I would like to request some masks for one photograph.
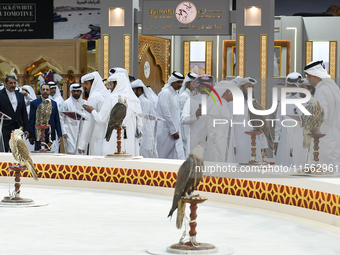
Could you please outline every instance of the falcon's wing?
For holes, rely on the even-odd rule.
[[[29,170],[30,171],[33,178],[37,181],[38,181],[38,178],[36,170],[35,170],[33,162],[30,156],[30,154],[26,144],[25,144],[24,140],[20,139],[18,139],[17,142],[18,155],[22,158],[22,161],[24,161],[25,165]],[[19,162],[20,164],[20,161]]]
[[[17,147],[19,155],[26,161],[32,161],[32,159],[31,159],[29,151],[24,141],[25,140],[19,139],[17,141]]]
[[[122,104],[118,103],[116,103],[114,107],[112,109],[110,115],[110,119],[108,125],[108,127],[114,127],[117,123],[122,122],[126,115],[126,106]]]
[[[190,171],[194,165],[193,158],[192,156],[189,156],[186,161],[182,164],[178,171],[177,177],[174,194],[172,207],[169,213],[168,217],[171,216],[178,206],[178,203],[181,198],[182,195],[184,195],[183,192],[189,180],[190,176]]]

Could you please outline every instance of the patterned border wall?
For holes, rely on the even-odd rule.
[[[207,177],[202,180],[197,189],[201,191],[245,197],[267,201],[310,209],[339,216],[340,214],[340,196],[328,193],[289,186],[256,181],[218,177]],[[105,167],[93,167],[83,166],[65,165],[35,164],[40,178],[63,179],[87,181],[107,182],[129,184],[153,186],[160,187],[173,188],[175,187],[177,172],[170,172],[146,170],[117,168]],[[0,163],[0,176],[8,176],[7,168],[14,163]],[[23,177],[30,177],[30,172],[27,170],[22,173]]]

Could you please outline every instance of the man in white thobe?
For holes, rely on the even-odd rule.
[[[95,121],[94,117],[91,114],[87,113],[82,130],[78,146],[78,151],[80,154],[84,154],[89,146],[88,155],[103,155],[103,144],[107,123],[105,122],[103,123]],[[83,84],[85,90],[89,95],[86,105],[90,106],[94,109],[99,112],[110,93],[106,88],[102,80],[102,78],[97,71],[82,76],[81,81]]]
[[[149,115],[152,115],[156,117],[156,113],[153,106],[153,102],[151,92],[144,84],[139,78],[131,83],[131,86],[134,92],[140,101],[141,105],[142,114],[143,114],[142,120],[143,124],[142,132],[143,134],[139,141],[140,145],[140,155],[146,158],[158,158],[156,143],[156,136],[154,133],[155,121],[149,119]]]
[[[211,89],[214,85],[214,79],[211,75],[204,74],[197,77],[191,84],[192,91],[191,95],[187,100],[184,106],[183,111],[181,117],[181,124],[185,126],[188,131],[186,135],[186,155],[192,152],[193,149],[199,144],[206,151],[207,132],[207,128],[205,125],[205,118],[208,116],[202,115],[202,108],[201,104],[202,100],[202,96],[207,95],[207,91],[211,92]]]
[[[306,158],[307,154],[307,150],[303,148],[303,131],[300,125],[296,125],[295,127],[282,125],[283,121],[287,119],[291,116],[296,116],[297,120],[301,116],[301,112],[295,105],[291,104],[286,105],[286,115],[290,115],[288,116],[281,116],[281,101],[278,106],[276,117],[279,121],[275,121],[275,134],[274,147],[276,151],[275,163],[276,165],[291,166],[295,165],[297,166],[304,165]],[[299,87],[299,82],[302,77],[300,73],[296,72],[292,72],[286,76],[286,86],[289,87],[295,88]],[[287,97],[287,99],[296,99],[301,98],[300,93],[290,93]]]
[[[21,89],[20,92],[25,95],[24,96],[28,117],[29,119],[30,113],[30,103],[34,100],[36,99],[36,95],[32,86],[28,85],[25,85],[20,88]],[[29,139],[25,137],[24,138],[25,144],[26,144],[29,150],[30,151],[34,151],[34,145],[30,144]]]
[[[181,138],[179,97],[177,91],[181,88],[183,81],[185,77],[181,73],[174,71],[163,88],[158,97],[159,97],[157,108],[157,115],[166,120],[159,122],[157,133],[157,146],[158,154],[159,158],[178,159],[185,159],[185,158],[182,140]]]
[[[184,105],[190,96],[194,96],[193,95],[190,89],[191,87],[190,85],[191,83],[198,75],[192,72],[188,72],[184,80],[181,88],[179,91],[179,95],[180,113],[181,117],[182,115]],[[184,152],[186,156],[188,154],[187,149],[187,136],[189,132],[189,127],[188,125],[184,125],[182,124],[181,126],[182,140],[184,148]]]
[[[110,115],[112,109],[118,101],[119,96],[125,99],[127,103],[127,110],[126,115],[124,119],[123,124],[126,128],[126,134],[127,136],[122,144],[123,151],[134,156],[139,156],[139,139],[142,135],[142,128],[143,126],[141,117],[142,113],[139,99],[137,98],[132,89],[129,80],[124,73],[118,72],[110,76],[108,79],[109,82],[117,81],[117,84],[113,91],[107,99],[100,110],[100,111],[86,105],[84,105],[84,109],[92,115],[96,122],[105,123],[106,125],[101,132],[106,133],[107,125]],[[115,129],[112,133],[109,143],[105,140],[103,144],[103,151],[104,155],[111,154],[115,154],[117,146],[117,133]]]
[[[235,162],[234,155],[234,128],[230,126],[233,115],[229,106],[229,102],[233,101],[233,96],[230,90],[225,88],[226,85],[237,86],[232,82],[223,80],[216,84],[214,88],[220,97],[222,102],[222,106],[218,101],[217,106],[210,96],[207,101],[207,115],[205,119],[205,124],[207,131],[207,135],[206,150],[204,154],[204,159],[208,161],[219,162],[226,162],[231,163]],[[213,121],[217,119],[221,121],[217,124]]]
[[[320,139],[319,148],[319,164],[327,164],[327,167],[332,167],[334,169],[340,165],[340,117],[340,91],[338,86],[324,68],[323,61],[314,61],[305,66],[304,71],[307,75],[307,78],[310,84],[316,88],[314,98],[319,101],[320,105],[324,111],[324,121],[321,126],[320,132],[326,135]]]
[[[250,126],[248,124],[249,117],[248,114],[248,101],[247,103],[248,95],[248,87],[252,88],[254,94],[254,85],[258,82],[254,79],[249,77],[243,78],[239,76],[232,80],[242,91],[245,99],[244,106],[244,115],[233,115],[233,122],[235,142],[235,162],[240,163],[248,163],[251,159],[251,136],[244,133],[252,130],[254,128]],[[262,161],[261,153],[263,149],[267,147],[267,141],[263,142],[264,136],[260,135],[256,135],[256,161]],[[264,146],[261,144],[264,143]]]
[[[60,90],[58,86],[54,81],[51,81],[47,83],[50,85],[50,93],[49,98],[53,100],[57,103],[59,114],[60,123],[63,135],[64,134],[65,134],[63,119],[63,117],[61,113],[63,110],[64,99],[61,96]],[[53,142],[53,147],[51,150],[58,152],[59,151],[60,143],[58,139],[54,141]]]
[[[67,154],[77,154],[77,149],[78,139],[80,131],[80,124],[82,120],[75,120],[63,114],[64,122],[64,127],[65,133],[63,133],[64,141],[66,146]],[[82,106],[86,101],[82,97],[83,89],[79,83],[72,83],[70,87],[71,96],[65,101],[63,107],[65,112],[76,112],[82,116],[86,115]]]
[[[150,90],[153,102],[153,106],[155,111],[157,110],[158,99],[158,95],[153,91],[153,89],[149,86],[146,87]]]

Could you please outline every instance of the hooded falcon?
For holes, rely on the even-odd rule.
[[[32,160],[30,156],[29,151],[23,139],[22,140],[23,135],[23,131],[20,129],[16,129],[12,131],[11,137],[9,141],[9,146],[14,157],[19,163],[20,167],[26,166],[30,172],[34,180],[38,181],[38,174],[35,168]]]
[[[108,142],[110,141],[111,136],[114,129],[120,128],[122,127],[122,123],[126,115],[127,109],[126,104],[126,100],[119,95],[118,98],[118,102],[115,104],[110,113],[110,116],[105,137]]]
[[[307,110],[312,114],[310,115],[303,115],[301,116],[303,132],[303,146],[306,150],[309,146],[311,141],[311,137],[307,134],[319,134],[320,132],[320,127],[324,120],[324,111],[320,104],[316,99],[312,97],[308,103],[307,107],[306,105],[306,110]]]
[[[269,117],[266,115],[256,115],[250,111],[249,112],[249,119],[252,120],[251,123],[252,126],[254,126],[254,131],[261,131],[265,136],[267,140],[269,148],[273,151],[274,151],[274,141],[270,131],[270,126],[268,121],[265,120]],[[264,110],[264,109],[259,103],[256,99],[253,99],[253,105],[256,110]],[[258,121],[261,120],[263,121]]]
[[[36,118],[35,125],[38,126],[44,126],[49,125],[50,116],[52,112],[52,104],[51,99],[47,98],[46,100],[43,100],[41,104],[37,107],[36,114]],[[39,141],[40,141],[41,135],[40,130],[38,129],[36,129],[36,140]]]
[[[188,157],[184,163],[180,167],[178,171],[173,200],[172,207],[169,213],[168,217],[172,216],[173,212],[177,209],[176,228],[181,229],[183,223],[183,219],[185,214],[185,202],[182,201],[181,197],[191,194],[196,188],[200,182],[202,177],[202,168],[204,167],[203,158],[204,149],[198,144],[194,149],[192,153],[190,153]]]

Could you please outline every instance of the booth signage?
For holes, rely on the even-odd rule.
[[[181,1],[175,0],[171,1],[167,0],[143,0],[142,13],[142,34],[147,35],[230,35],[229,14],[229,0],[201,0]]]
[[[16,2],[12,1],[5,2],[0,3],[0,39],[53,39],[53,0],[17,0]]]

